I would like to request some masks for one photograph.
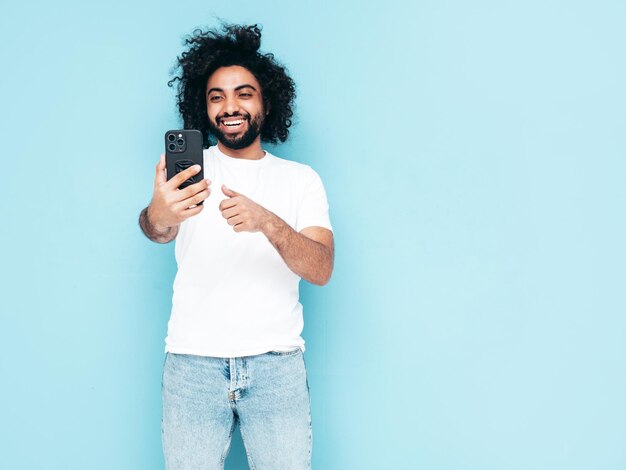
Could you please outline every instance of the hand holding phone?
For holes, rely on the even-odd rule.
[[[194,165],[174,175],[171,179],[167,179],[165,154],[162,154],[156,169],[153,198],[148,209],[148,214],[150,221],[159,231],[178,225],[188,218],[201,212],[203,208],[202,202],[210,195],[210,181],[203,179],[195,183],[189,184],[182,189],[178,187],[198,176],[201,171],[201,167]]]

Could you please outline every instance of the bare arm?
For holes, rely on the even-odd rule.
[[[222,201],[219,207],[228,224],[232,226],[235,232],[262,232],[272,244],[292,271],[307,281],[317,285],[325,285],[329,280],[332,274],[334,258],[334,244],[333,235],[330,230],[320,227],[307,227],[298,233],[278,216],[245,196],[222,186],[222,191],[229,198]]]
[[[276,215],[270,212],[270,216],[263,232],[271,243],[277,250],[290,269],[308,282],[321,286],[327,284],[332,274],[334,262],[334,243],[333,234],[330,230],[320,227],[308,227],[299,232],[297,232]]]
[[[198,204],[210,195],[210,181],[205,179],[181,190],[177,189],[182,183],[196,174],[201,170],[199,165],[192,166],[176,175],[167,182],[165,171],[165,158],[163,154],[156,168],[153,197],[150,205],[141,211],[139,218],[139,225],[144,234],[151,240],[158,243],[168,243],[177,237],[180,223],[188,218],[201,212],[204,206]]]

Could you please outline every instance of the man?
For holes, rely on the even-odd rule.
[[[167,337],[162,391],[163,405],[162,438],[167,469],[223,469],[234,427],[238,421],[251,468],[259,470],[310,469],[312,445],[309,390],[303,356],[304,348],[302,307],[297,297],[300,277],[319,286],[327,283],[333,270],[334,245],[325,192],[319,176],[308,166],[276,157],[262,149],[261,142],[285,142],[291,122],[295,86],[283,67],[269,54],[259,54],[261,31],[255,26],[224,26],[222,31],[195,32],[187,41],[188,51],[179,58],[180,75],[169,83],[179,82],[178,105],[186,127],[202,130],[205,145],[204,158],[205,180],[179,190],[178,186],[200,170],[194,166],[166,181],[164,155],[157,166],[152,202],[140,215],[140,226],[148,238],[162,244],[176,239],[175,253],[178,265]],[[217,146],[208,146],[215,137]]]

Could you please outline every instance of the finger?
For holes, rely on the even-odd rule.
[[[174,211],[184,210],[190,207],[198,204],[208,198],[210,194],[210,190],[207,188],[191,197],[177,203],[172,207]]]
[[[223,211],[232,207],[236,206],[239,201],[236,199],[223,199],[219,205],[220,212],[221,211]]]
[[[161,154],[160,159],[156,167],[155,184],[155,185],[159,185],[165,183],[166,181],[166,171],[165,154]]]
[[[245,223],[246,222],[242,222],[234,225],[233,226],[233,230],[238,233],[240,232],[247,231],[248,231],[247,227]]]
[[[239,215],[239,208],[237,207],[233,207],[222,211],[222,216],[226,219],[232,218],[233,217],[237,215]]]
[[[210,181],[205,179],[197,183],[192,184],[181,190],[177,192],[174,200],[177,202],[179,201],[183,201],[187,199],[208,188],[210,184]]]
[[[244,222],[243,217],[242,217],[238,215],[237,216],[231,217],[227,219],[227,223],[233,227]]]
[[[173,177],[167,182],[170,187],[177,188],[183,183],[195,175],[199,173],[201,169],[200,165],[194,165],[189,168],[179,173]]]
[[[240,194],[228,188],[224,185],[222,185],[222,191],[226,196],[231,197],[239,196]]]
[[[183,221],[190,217],[191,217],[198,214],[198,213],[202,211],[205,206],[203,205],[197,205],[197,206],[186,209],[182,212],[181,216],[183,217]]]

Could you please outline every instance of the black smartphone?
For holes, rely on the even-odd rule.
[[[189,129],[185,130],[170,130],[165,133],[166,165],[167,180],[190,167],[197,164],[201,166],[200,172],[183,182],[179,187],[180,190],[192,184],[199,182],[204,178],[203,159],[203,141],[202,134],[199,130]]]

